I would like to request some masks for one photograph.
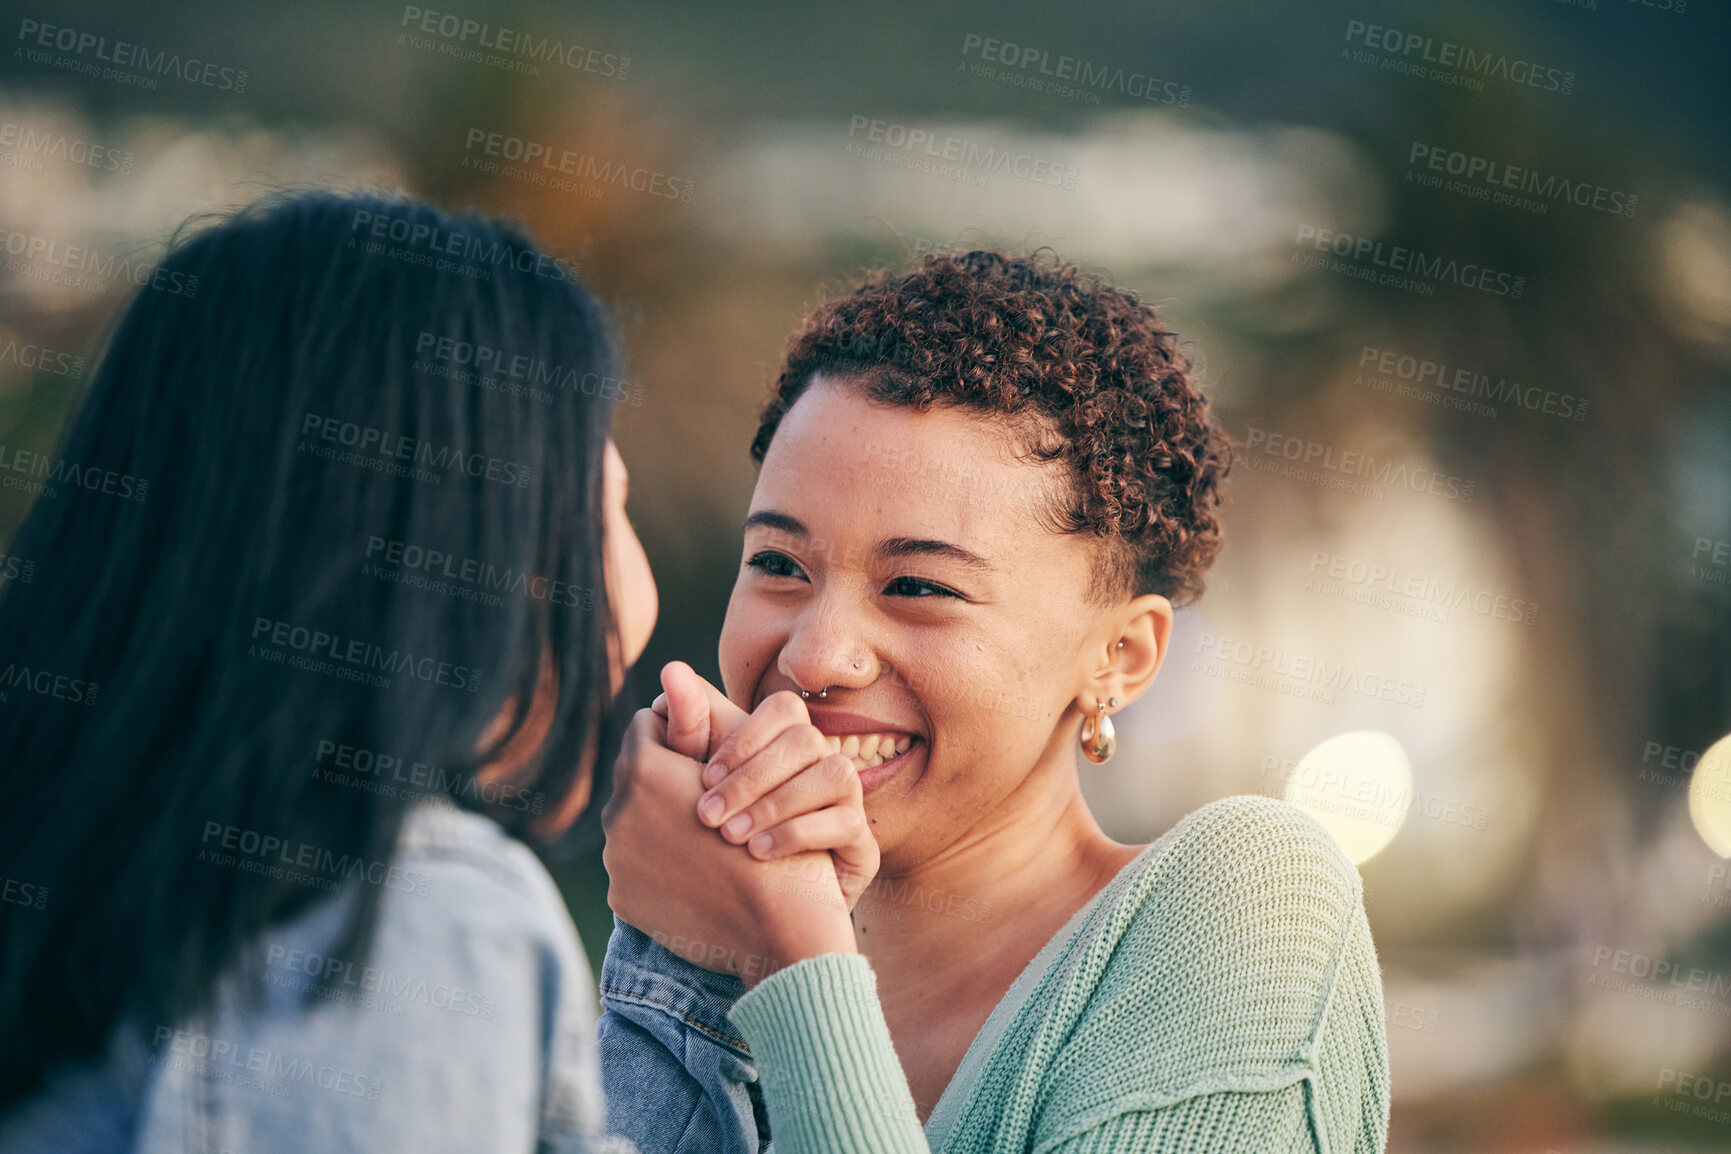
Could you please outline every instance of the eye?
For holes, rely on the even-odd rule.
[[[762,550],[750,557],[746,562],[748,566],[755,568],[769,576],[780,577],[798,577],[803,576],[802,572],[794,561],[781,552],[773,550]]]
[[[944,596],[963,600],[962,595],[952,590],[925,579],[911,576],[901,576],[891,580],[885,588],[885,593],[892,596],[915,598],[923,598],[933,596]]]

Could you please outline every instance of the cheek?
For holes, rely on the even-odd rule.
[[[774,661],[776,651],[772,625],[763,609],[742,586],[736,585],[729,602],[718,645],[718,661],[723,681],[723,690],[732,701],[743,706],[752,699],[752,691]]]

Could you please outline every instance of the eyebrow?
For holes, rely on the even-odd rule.
[[[874,551],[877,556],[888,558],[923,556],[946,558],[981,573],[996,573],[997,567],[985,558],[960,546],[940,540],[903,537],[891,537],[879,542]],[[772,510],[762,510],[748,515],[743,526],[744,530],[760,527],[776,530],[803,539],[811,536],[803,523],[793,516]]]

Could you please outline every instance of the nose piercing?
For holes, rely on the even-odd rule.
[[[823,688],[817,696],[821,699],[827,698],[827,687]],[[812,696],[808,690],[801,689],[800,692],[802,698],[809,698]]]

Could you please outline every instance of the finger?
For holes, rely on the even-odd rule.
[[[860,814],[860,834],[852,840],[831,848],[831,854],[844,898],[850,911],[875,877],[881,862],[879,847],[862,807],[838,807],[843,809],[852,808]]]
[[[874,879],[880,866],[880,851],[863,811],[857,804],[841,804],[798,816],[752,837],[747,843],[747,851],[758,860],[769,861],[808,851],[828,849],[845,904],[851,911]]]
[[[698,674],[687,663],[674,661],[663,668],[662,677],[670,720],[676,716],[685,724],[680,736],[682,747],[676,750],[700,762],[709,760],[725,737],[739,728],[751,716],[732,701],[719,689]]]
[[[787,731],[756,757],[731,773],[722,783],[701,797],[698,804],[699,819],[720,829],[725,839],[740,845],[752,832],[767,829],[792,816],[847,800],[857,788],[857,774],[850,760],[839,754],[829,754],[820,734],[808,726]]]
[[[810,727],[810,718],[803,701],[794,693],[784,690],[771,694],[737,727],[722,740],[710,758],[704,774],[704,785],[712,786],[720,781],[732,770],[748,761],[765,748],[785,730],[798,726]]]
[[[603,809],[604,822],[609,810],[629,793],[642,746],[647,742],[660,743],[660,731],[665,725],[651,710],[643,709],[635,712],[622,737],[613,770],[612,798]]]
[[[707,761],[710,750],[711,721],[708,699],[703,690],[703,680],[686,663],[674,661],[666,664],[661,673],[661,682],[664,688],[667,708],[667,745],[674,751],[698,761]]]
[[[762,860],[771,860],[804,851],[833,851],[843,847],[854,847],[866,826],[863,810],[847,805],[830,805],[790,817],[751,836],[746,845],[752,856]]]

